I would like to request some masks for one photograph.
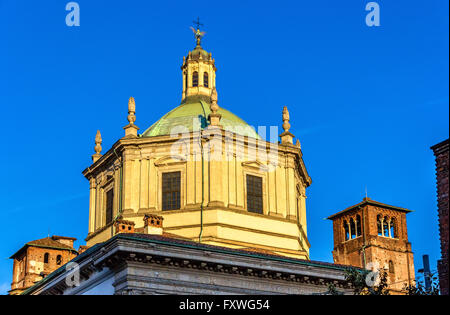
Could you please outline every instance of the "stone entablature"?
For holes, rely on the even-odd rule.
[[[243,294],[323,294],[327,292],[329,284],[333,284],[342,292],[350,294],[353,290],[345,280],[345,266],[288,258],[279,256],[183,241],[154,235],[128,234],[119,234],[103,244],[96,245],[72,261],[79,265],[80,277],[80,287],[68,287],[66,283],[67,271],[61,270],[49,276],[44,283],[39,283],[24,293],[32,295],[57,295],[94,294],[99,291],[105,294]]]

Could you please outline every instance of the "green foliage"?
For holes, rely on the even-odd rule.
[[[346,272],[346,281],[351,283],[354,291],[354,295],[389,295],[387,280],[387,274],[384,270],[376,272],[365,270],[358,270],[354,268],[348,268]]]
[[[328,287],[328,291],[324,294],[327,295],[344,295],[344,293],[336,289],[335,285],[333,284],[329,284]]]
[[[411,285],[403,287],[406,292],[407,290],[407,295],[439,295],[439,285],[438,280],[436,276],[432,276],[430,280],[431,280],[431,286],[429,290],[425,289],[424,281],[416,281],[416,285]]]
[[[345,273],[345,280],[350,283],[350,284],[353,289],[353,295],[389,295],[387,280],[387,273],[384,271],[374,272],[366,270],[362,270],[354,268],[348,268]],[[338,291],[333,285],[329,285],[328,294],[333,295],[342,295],[343,293]]]
[[[353,295],[390,295],[388,287],[387,277],[387,273],[383,270],[375,272],[353,268],[347,268],[345,276],[345,280],[347,280],[353,289]],[[431,288],[427,291],[423,281],[416,281],[416,285],[405,286],[404,289],[407,295],[439,295],[439,286],[437,278],[434,275],[431,279]],[[331,284],[328,288],[327,294],[332,295],[341,295],[344,293],[337,290],[335,286]],[[378,276],[379,281],[375,281]]]

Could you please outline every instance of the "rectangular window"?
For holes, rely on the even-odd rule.
[[[181,180],[181,172],[173,172],[169,173],[162,173],[162,210],[180,210],[180,202]]]
[[[262,185],[262,178],[257,176],[247,175],[247,208],[249,212],[258,213],[263,214]]]
[[[114,191],[115,190],[111,189],[106,192],[106,224],[108,224],[112,222],[113,220],[113,207],[114,195]]]

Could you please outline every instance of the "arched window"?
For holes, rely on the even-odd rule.
[[[49,263],[49,253],[45,253],[44,256],[44,263],[47,264]]]
[[[194,72],[192,78],[192,86],[194,87],[198,87],[198,80],[199,82],[198,72]]]
[[[382,227],[382,220],[381,215],[377,215],[377,224],[378,236],[383,236]]]
[[[58,255],[56,259],[56,263],[57,265],[61,265],[62,263],[62,256],[60,255]]]
[[[344,233],[345,237],[345,241],[349,240],[349,227],[346,220],[344,220],[343,223]]]
[[[356,237],[356,226],[354,221],[352,217],[350,220],[350,229],[351,239],[357,238]]]
[[[383,236],[385,237],[389,237],[389,226],[388,224],[389,220],[387,216],[385,218],[384,216],[383,225]]]
[[[389,263],[389,273],[391,273],[391,274],[395,273],[394,266],[393,262],[390,260]]]
[[[361,236],[362,235],[361,226],[361,219],[360,215],[357,215],[356,218],[356,232],[357,236]]]
[[[203,83],[204,87],[207,87],[208,89],[209,85],[209,76],[207,72],[204,72],[203,79]]]
[[[392,218],[390,222],[390,237],[395,238],[399,237],[397,236],[396,227],[396,223],[395,218]]]

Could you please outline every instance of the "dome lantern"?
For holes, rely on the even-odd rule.
[[[197,20],[197,28],[190,27],[196,38],[196,47],[191,52],[190,50],[187,56],[183,58],[183,64],[181,68],[183,77],[182,101],[191,96],[202,96],[206,98],[209,98],[215,86],[215,71],[216,73],[215,61],[212,57],[212,54],[204,50],[201,45],[201,41],[205,34],[206,33],[200,30],[201,23]]]

